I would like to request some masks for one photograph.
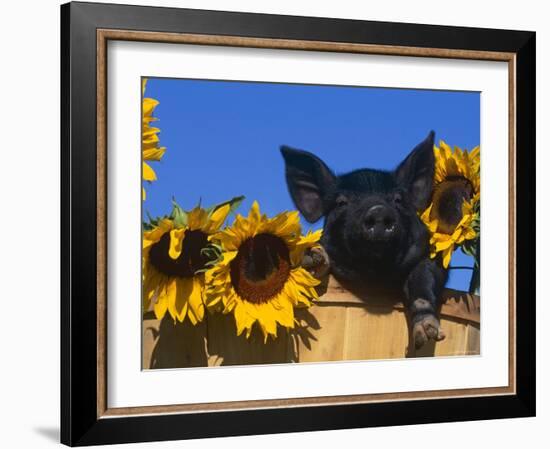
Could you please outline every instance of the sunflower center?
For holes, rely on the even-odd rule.
[[[258,304],[266,302],[281,292],[289,276],[291,267],[289,250],[285,242],[279,237],[269,234],[258,234],[242,243],[236,256],[232,261],[230,266],[231,274],[231,281],[236,292],[241,298],[252,303]]]
[[[438,219],[438,231],[447,234],[452,234],[462,218],[462,205],[465,200],[470,200],[473,195],[473,187],[469,180],[465,178],[456,176],[458,177],[449,177],[434,188],[433,199],[433,205],[430,217],[432,219]]]
[[[169,255],[170,237],[169,233],[165,233],[158,242],[151,246],[149,255],[151,264],[159,271],[164,274],[169,276],[188,277],[193,277],[197,271],[204,268],[208,260],[201,252],[208,244],[208,238],[206,234],[201,231],[195,230],[191,231],[186,231],[182,244],[182,250],[180,256],[176,259],[172,259]]]

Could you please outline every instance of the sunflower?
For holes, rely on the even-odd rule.
[[[426,210],[421,214],[421,218],[431,232],[431,257],[435,258],[438,252],[442,253],[444,267],[448,267],[455,246],[460,246],[467,240],[475,239],[478,234],[477,226],[479,219],[480,178],[480,147],[475,147],[471,152],[455,147],[453,151],[444,141],[440,141],[440,147],[434,146],[435,163],[434,184],[432,202]]]
[[[430,257],[435,258],[438,252],[442,252],[443,265],[446,269],[450,262],[451,256],[456,245],[461,245],[467,240],[473,239],[477,236],[477,232],[475,228],[477,213],[474,212],[472,203],[464,201],[462,205],[462,218],[455,228],[452,234],[438,232],[438,224],[437,220],[430,221],[429,217],[433,204],[425,211],[421,218],[427,225],[431,233],[430,244],[431,244]]]
[[[193,325],[203,320],[205,311],[204,301],[205,287],[205,273],[210,266],[215,263],[221,254],[216,244],[211,241],[212,235],[219,230],[232,208],[232,204],[228,202],[215,209],[206,210],[198,207],[187,213],[176,205],[170,218],[161,218],[148,230],[143,233],[143,289],[144,309],[148,310],[152,301],[154,301],[153,309],[157,319],[162,319],[167,311],[173,319],[182,323],[187,316]]]
[[[310,232],[302,237],[298,212],[283,212],[272,218],[260,214],[259,204],[255,201],[247,217],[238,215],[231,227],[217,233],[215,237],[219,240],[224,251],[221,261],[207,273],[209,287],[207,291],[206,303],[209,310],[220,310],[225,314],[233,313],[235,319],[238,336],[244,333],[250,338],[253,325],[257,322],[263,334],[265,343],[270,334],[274,339],[277,335],[277,324],[287,328],[295,328],[294,307],[307,307],[311,305],[311,300],[319,298],[315,288],[320,282],[300,266],[305,249],[317,246],[322,231]]]
[[[151,182],[157,179],[156,174],[149,164],[144,161],[160,161],[166,149],[165,147],[159,147],[159,138],[157,134],[160,132],[160,129],[150,126],[150,123],[159,119],[152,116],[154,110],[159,103],[156,99],[144,98],[147,79],[142,79],[142,155],[143,159],[142,170],[142,176],[145,181]],[[142,199],[145,200],[146,196],[144,188],[142,188]]]

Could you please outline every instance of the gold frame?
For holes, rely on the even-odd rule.
[[[510,395],[516,394],[516,328],[515,324],[516,298],[516,263],[514,250],[516,242],[516,180],[515,176],[516,146],[515,132],[516,126],[516,82],[515,75],[516,57],[514,53],[363,44],[239,37],[230,36],[169,33],[104,29],[97,29],[97,41],[97,257],[97,418],[178,413],[190,413],[233,410],[335,405],[411,400]],[[508,386],[496,387],[353,395],[207,403],[111,408],[107,407],[107,370],[106,355],[107,349],[106,330],[107,315],[106,302],[107,259],[107,238],[106,234],[107,218],[106,198],[107,188],[106,168],[107,164],[107,113],[106,109],[107,55],[107,44],[108,40],[113,40],[261,48],[370,54],[436,58],[466,59],[507,62],[509,75],[509,289],[509,341]]]

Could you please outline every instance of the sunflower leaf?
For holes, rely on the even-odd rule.
[[[464,243],[461,247],[462,252],[467,255],[473,257],[474,255],[473,249],[470,244]]]
[[[194,272],[196,273],[194,274],[203,273],[207,271],[218,263],[222,258],[222,252],[218,245],[209,244],[207,247],[201,249],[200,254],[208,260],[204,263],[202,268]]]
[[[147,212],[146,210],[147,220],[142,221],[142,225],[144,230],[148,231],[151,230],[159,225],[160,221],[168,217],[166,216],[167,215],[163,216],[152,217],[148,210]]]
[[[480,253],[479,249],[480,249],[479,237],[471,240],[465,241],[461,246],[462,252],[467,255],[472,257],[476,266],[479,266],[480,260]]]
[[[221,253],[223,250],[222,246],[216,243],[210,242],[209,247],[215,248],[221,255]]]
[[[217,255],[215,251],[209,248],[204,248],[200,251],[201,255],[209,260],[210,260],[216,257]]]
[[[173,197],[172,199],[173,208],[170,217],[174,222],[175,226],[179,228],[186,227],[188,223],[188,218],[187,214],[179,205]]]
[[[201,249],[200,254],[205,258],[209,260],[207,261],[213,260],[217,260],[221,257],[221,252],[213,248],[206,247],[206,248]]]
[[[195,274],[199,273],[203,273],[207,271],[213,267],[216,263],[212,261],[213,262],[209,262],[206,264],[204,264],[203,268],[200,269],[195,271]]]

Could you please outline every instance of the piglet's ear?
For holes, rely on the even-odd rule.
[[[281,146],[281,152],[285,161],[286,169],[286,179],[289,192],[297,208],[301,212],[308,222],[313,223],[320,219],[324,215],[323,206],[323,198],[329,188],[334,184],[336,177],[323,161],[312,154],[308,152],[291,148],[286,146]]]
[[[424,140],[416,146],[395,171],[396,180],[398,184],[409,191],[413,204],[418,211],[422,211],[428,206],[432,193],[435,162],[434,157],[434,133],[432,130]]]

